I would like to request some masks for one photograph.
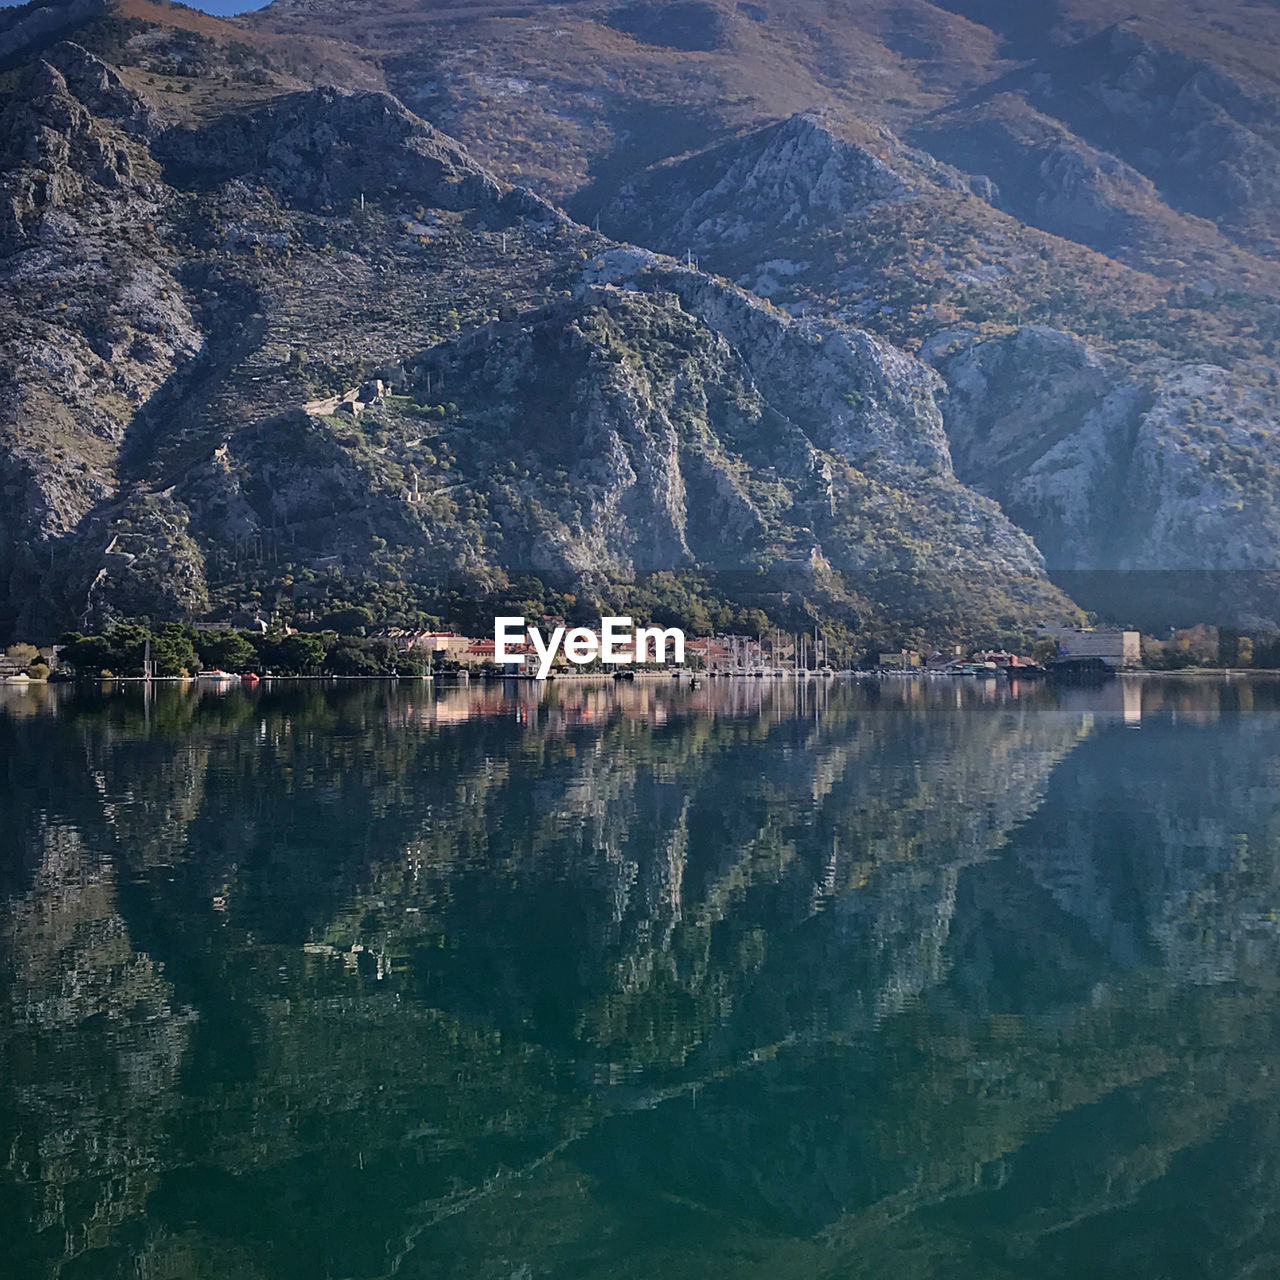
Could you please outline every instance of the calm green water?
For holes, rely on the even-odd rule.
[[[1264,682],[1117,682],[1097,692],[940,686],[576,685],[441,690],[380,684],[270,688],[257,693],[8,691],[0,695],[0,1275],[26,1278],[286,1280],[396,1276],[456,1280],[773,1278],[1158,1280],[1280,1276],[1280,684]]]

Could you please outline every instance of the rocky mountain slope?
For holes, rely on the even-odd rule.
[[[1028,516],[1027,531],[1051,544],[1050,562],[1072,570],[1095,564],[1153,571],[1170,564],[1198,572],[1275,565],[1272,437],[1277,369],[1275,206],[1280,155],[1280,21],[1272,10],[1245,4],[1141,3],[1125,8],[1074,0],[1031,8],[1001,0],[895,5],[859,0],[834,21],[825,7],[799,0],[753,5],[658,3],[549,5],[521,15],[472,6],[385,6],[340,28],[367,47],[400,92],[426,105],[504,174],[515,168],[607,233],[700,261],[796,312],[841,315],[908,346],[954,347],[952,329],[972,330],[968,340],[1009,339],[1025,326],[1050,327],[1109,356],[1117,395],[1130,383],[1171,407],[1145,424],[1179,460],[1156,485],[1120,439],[1109,443],[1104,482],[1078,500],[1076,526],[1061,531]],[[1006,360],[1009,403],[1033,402],[1032,419],[1071,418],[1070,390]],[[1215,592],[1187,608],[1274,620],[1277,604],[1256,578],[1240,579],[1231,604]],[[278,0],[252,20],[258,30],[298,30],[334,9],[326,0]],[[1093,523],[1132,470],[1140,482],[1124,498],[1151,516]],[[1183,422],[1201,423],[1213,442],[1187,445]],[[1007,490],[971,469],[964,477],[999,499]],[[1017,483],[1041,487],[1054,457]],[[1222,399],[1249,405],[1244,429]],[[1037,459],[1034,428],[1018,455]],[[1092,452],[1088,422],[1074,451]],[[1198,394],[1205,376],[1224,396]],[[1078,471],[1053,483],[1078,486]]]
[[[1161,281],[1155,269],[1173,275],[1170,262],[1142,272],[1079,246],[1064,243],[993,209],[991,188],[878,129],[855,142],[808,113],[647,171],[624,186],[605,212],[604,225],[629,238],[688,253],[798,315],[837,315],[911,347],[944,376],[943,414],[958,477],[999,502],[1008,516],[1034,536],[1051,569],[1070,572],[1081,590],[1080,571],[1124,571],[1145,595],[1142,618],[1173,590],[1193,609],[1261,624],[1278,617],[1274,585],[1265,574],[1280,565],[1278,375],[1267,303],[1205,285],[1203,293]],[[1115,601],[1085,589],[1081,598],[1094,607]],[[1185,571],[1194,590],[1157,575]]]
[[[732,287],[660,259],[623,254],[531,193],[496,180],[455,143],[384,94],[302,90],[179,123],[81,45],[55,44],[18,79],[6,109],[0,274],[16,322],[5,336],[0,608],[10,628],[31,632],[125,616],[224,616],[235,609],[307,616],[361,603],[386,620],[410,619],[456,596],[529,591],[521,573],[592,598],[654,574],[716,575],[712,594],[783,612],[822,605],[857,630],[940,616],[961,627],[1016,627],[1071,614],[1029,538],[954,477],[931,369],[881,341],[836,323],[803,324]]]
[[[589,218],[626,174],[654,161],[703,147],[730,132],[824,105],[899,134],[915,133],[946,160],[969,137],[965,167],[982,173],[998,149],[1008,185],[1039,194],[1045,129],[1061,153],[1059,186],[1078,165],[1082,184],[1119,213],[1136,198],[1151,206],[1154,220],[1190,215],[1214,219],[1238,240],[1269,237],[1267,213],[1277,172],[1275,95],[1280,83],[1280,18],[1270,9],[1239,0],[1205,6],[1194,0],[1141,0],[1122,9],[1096,0],[1060,0],[1030,9],[1011,0],[852,0],[836,13],[816,0],[779,0],[752,6],[721,0],[587,0],[515,11],[485,2],[341,4],[333,0],[278,0],[245,20],[255,32],[315,33],[321,26],[367,48],[404,100],[446,126],[500,173],[519,162],[533,180]],[[1091,243],[1097,229],[1072,222],[1062,234]],[[1044,217],[1055,217],[1050,193]]]
[[[1225,5],[1209,38],[1186,6],[1140,6],[1121,24],[1085,0],[1064,0],[1033,19],[1011,3],[854,5],[841,25],[808,0],[733,8],[716,0],[500,8],[282,0],[233,24],[146,0],[42,1],[0,15],[3,127],[0,275],[15,320],[4,340],[0,619],[12,631],[133,614],[322,613],[360,602],[390,620],[504,592],[538,603],[549,588],[595,602],[656,573],[695,575],[695,593],[794,618],[820,607],[879,635],[906,604],[916,630],[948,615],[1008,628],[1069,607],[1044,580],[1045,565],[1090,608],[1148,594],[1139,621],[1154,627],[1206,617],[1264,627],[1280,621],[1277,421],[1280,264],[1271,237],[1280,141],[1273,16]],[[1079,574],[1148,575],[1110,594]]]

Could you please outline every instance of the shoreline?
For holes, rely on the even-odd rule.
[[[371,683],[494,684],[512,682],[535,685],[585,681],[618,683],[663,682],[688,686],[690,680],[749,681],[766,685],[799,681],[809,685],[852,680],[877,680],[891,673],[899,679],[925,676],[925,672],[887,673],[874,670],[849,670],[826,673],[769,672],[759,677],[750,672],[707,672],[637,671],[627,680],[619,681],[609,672],[558,672],[545,681],[526,675],[507,675],[464,671],[407,676],[385,675],[276,675],[259,677],[258,685],[285,683]],[[223,689],[246,687],[238,676],[226,681],[203,680],[192,677],[141,677],[137,676],[16,681],[0,680],[0,689],[105,686],[188,686]],[[1203,680],[1280,679],[1280,669],[1238,668],[1192,668],[1172,670],[1131,669],[1114,672],[1117,678],[1132,680],[1177,679]],[[929,673],[931,679],[952,679],[963,682],[971,677],[949,673]]]
[[[1280,669],[1252,668],[1200,668],[1191,667],[1173,670],[1157,670],[1139,669],[1116,672],[1122,678],[1191,678],[1195,679],[1212,678],[1280,678]]]

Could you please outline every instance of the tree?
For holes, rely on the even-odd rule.
[[[200,664],[189,629],[179,623],[166,623],[161,626],[152,641],[153,674],[163,677],[173,677],[187,674],[194,675]]]
[[[397,672],[401,656],[400,652],[394,643],[388,640],[382,639],[367,642],[362,646],[365,652],[376,665],[379,671],[384,674],[393,674]]]
[[[334,611],[321,620],[324,628],[333,630],[344,635],[364,635],[367,629],[373,622],[373,616],[370,610],[362,606],[355,606]]]
[[[384,674],[376,658],[354,642],[342,641],[330,651],[324,662],[324,670],[329,674],[337,676],[373,676]]]
[[[1035,642],[1032,649],[1032,656],[1035,662],[1042,666],[1047,666],[1056,660],[1059,655],[1059,649],[1057,641],[1051,638],[1044,638]]]
[[[117,676],[139,676],[143,674],[146,645],[151,636],[147,628],[135,623],[117,623],[108,628],[103,637],[109,649],[108,659],[103,666]]]
[[[249,670],[258,664],[258,653],[252,643],[243,635],[233,632],[218,632],[201,635],[197,638],[196,645],[202,663],[207,667],[233,672]]]
[[[64,638],[60,656],[61,663],[82,675],[98,675],[110,669],[113,655],[105,639],[100,636],[85,636],[75,633]]]
[[[394,665],[395,674],[404,678],[416,678],[427,674],[429,667],[429,663],[422,655],[422,650],[417,650],[397,656]]]
[[[314,635],[294,634],[268,643],[260,654],[264,663],[270,669],[288,674],[311,675],[318,673],[325,659],[326,647],[321,639]]]
[[[5,652],[5,657],[15,664],[27,668],[36,662],[39,657],[39,651],[35,646],[19,642],[8,647]]]

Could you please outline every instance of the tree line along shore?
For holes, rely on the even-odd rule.
[[[96,634],[66,633],[55,646],[12,643],[0,658],[0,679],[37,681],[106,678],[185,678],[207,671],[303,677],[416,677],[455,670],[498,670],[492,660],[471,660],[409,642],[403,633],[345,634],[335,630],[298,631],[291,628],[262,630],[214,629],[174,621],[152,626],[121,621]],[[1141,665],[1146,670],[1280,670],[1280,635],[1249,636],[1233,630],[1200,625],[1159,638],[1142,636]],[[877,666],[878,652],[843,652],[840,666],[869,668]],[[1027,647],[1036,662],[1052,659],[1043,639]]]

